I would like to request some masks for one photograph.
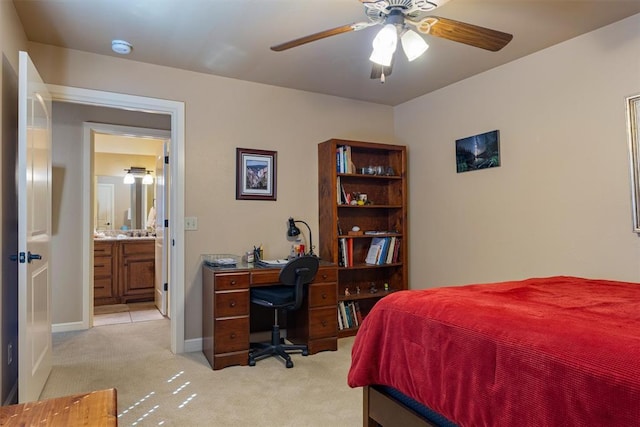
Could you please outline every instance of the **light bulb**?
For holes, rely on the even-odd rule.
[[[414,60],[423,54],[427,50],[429,46],[421,36],[414,31],[409,29],[402,35],[401,40],[402,46],[406,56],[410,62]]]
[[[131,172],[127,172],[124,177],[124,181],[123,179],[124,184],[133,184],[135,183],[135,179],[132,173]]]

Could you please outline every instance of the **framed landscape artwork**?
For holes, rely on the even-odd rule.
[[[488,132],[456,140],[456,153],[457,171],[458,173],[500,166],[499,135],[498,129]]]
[[[276,184],[277,152],[273,151],[238,148],[236,150],[236,200],[276,200]]]
[[[628,140],[630,159],[631,190],[633,213],[633,224],[634,232],[640,233],[640,126],[640,95],[637,95],[627,98],[626,113],[627,111],[627,126]]]

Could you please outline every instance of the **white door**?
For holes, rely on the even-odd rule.
[[[96,186],[96,207],[95,205],[96,218],[94,227],[98,230],[113,230],[114,228],[113,224],[114,214],[114,201],[115,189],[113,184],[98,183]]]
[[[156,229],[155,264],[155,304],[160,312],[167,317],[171,315],[167,312],[168,304],[168,290],[165,290],[165,286],[168,282],[168,248],[165,241],[165,237],[167,230],[165,226],[166,213],[168,210],[166,204],[169,197],[166,197],[168,189],[167,181],[168,173],[168,165],[165,165],[164,159],[168,154],[168,142],[163,143],[163,155],[157,156],[156,165],[156,200],[155,204],[156,214],[155,231]]]
[[[52,339],[51,334],[50,242],[51,236],[51,98],[42,80],[26,52],[19,52],[19,107],[18,144],[18,216],[19,283],[18,306],[18,359],[19,366],[18,391],[19,403],[38,399],[51,370]]]

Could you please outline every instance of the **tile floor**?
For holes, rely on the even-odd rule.
[[[118,304],[105,306],[98,306],[94,308],[94,319],[93,323],[94,327],[115,324],[119,324],[163,319],[164,317],[157,309],[152,301],[139,303]]]

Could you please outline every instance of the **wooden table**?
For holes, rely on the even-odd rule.
[[[0,426],[87,426],[98,427],[117,426],[117,396],[116,389],[110,389],[21,404],[0,407]]]

